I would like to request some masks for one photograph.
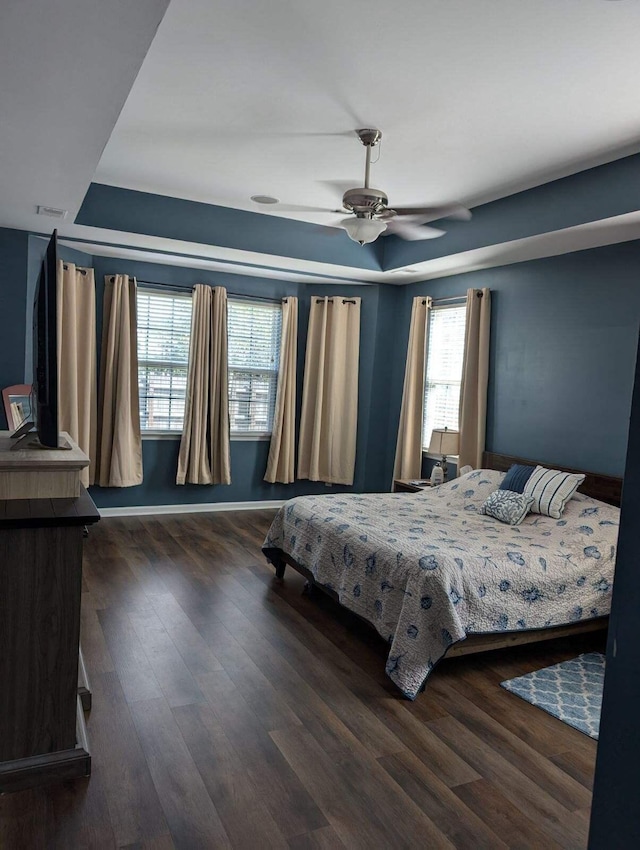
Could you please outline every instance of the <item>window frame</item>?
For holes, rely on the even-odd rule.
[[[136,310],[139,315],[138,295],[152,295],[184,300],[189,302],[189,312],[191,316],[192,304],[192,291],[186,292],[182,289],[175,289],[169,286],[161,288],[153,286],[148,286],[138,284],[136,294]],[[140,431],[142,440],[181,440],[183,429],[151,428],[144,428],[142,424],[142,416],[140,416]],[[140,383],[140,373],[141,365],[148,363],[153,366],[178,367],[185,367],[188,381],[188,352],[186,363],[168,360],[164,361],[148,361],[140,357],[138,349],[136,345],[136,351],[138,355],[138,387]],[[190,349],[191,333],[191,325],[189,325],[189,343],[188,350]]]
[[[442,459],[442,455],[428,452],[429,440],[425,441],[425,417],[427,393],[428,353],[428,346],[431,335],[431,326],[432,315],[434,311],[442,311],[456,309],[465,311],[465,321],[462,338],[462,354],[464,357],[464,345],[466,333],[466,298],[462,297],[460,301],[456,303],[437,305],[439,304],[435,304],[429,309],[428,318],[429,325],[428,330],[427,351],[425,355],[425,373],[423,395],[423,402],[422,433],[421,437],[422,449],[422,457],[438,461]],[[462,375],[463,363],[461,363],[460,382],[461,385]],[[457,459],[459,455],[447,455],[453,459]],[[444,383],[451,384],[451,382],[437,381],[436,383]],[[459,429],[459,421],[455,426],[456,431]],[[459,404],[458,406],[458,418],[459,416]],[[446,427],[444,425],[434,427]]]
[[[268,307],[279,314],[279,326],[275,341],[275,367],[271,369],[260,367],[233,367],[228,357],[229,391],[231,387],[230,377],[232,372],[243,373],[250,375],[267,375],[272,376],[273,384],[273,392],[269,394],[268,407],[271,421],[269,430],[242,431],[232,430],[231,409],[232,400],[229,396],[230,441],[270,441],[273,431],[273,420],[275,413],[275,406],[280,363],[280,346],[282,327],[282,304],[280,300],[237,295],[230,295],[228,299],[227,318],[227,329],[228,339],[230,339],[229,305],[234,304],[247,304],[259,307]]]
[[[228,359],[227,368],[228,380],[231,387],[230,376],[232,372],[244,372],[251,375],[263,374],[270,376],[274,384],[273,392],[269,397],[269,412],[271,420],[271,429],[264,431],[240,431],[231,429],[231,414],[230,418],[230,441],[267,441],[271,439],[273,426],[273,417],[275,413],[275,401],[279,371],[281,328],[282,330],[282,306],[280,301],[276,299],[253,298],[250,296],[230,295],[227,300],[227,335],[229,340],[229,303],[250,304],[257,306],[267,305],[279,311],[279,332],[276,339],[275,369],[267,369],[260,367],[232,367]],[[141,439],[146,440],[180,440],[182,436],[182,429],[143,428],[141,415]],[[192,306],[192,293],[181,290],[174,290],[169,286],[161,289],[149,286],[138,285],[136,294],[157,295],[188,300]],[[188,373],[188,358],[186,365],[176,361],[148,361],[138,356],[138,385],[140,385],[140,369],[147,364],[155,366],[172,368],[185,365]],[[191,337],[191,325],[189,331],[189,349]]]

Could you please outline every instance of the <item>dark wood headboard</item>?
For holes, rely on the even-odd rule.
[[[568,472],[585,474],[585,480],[577,491],[591,497],[616,506],[620,506],[623,479],[621,478],[578,470],[554,464],[538,462],[533,460],[493,453],[483,452],[483,467],[506,472],[513,464],[540,465],[550,468]]]

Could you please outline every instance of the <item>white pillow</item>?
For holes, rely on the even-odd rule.
[[[578,488],[585,478],[585,474],[574,474],[546,468],[537,465],[534,471],[526,483],[522,494],[534,498],[529,512],[549,516],[556,519],[560,518],[567,502],[572,498]]]

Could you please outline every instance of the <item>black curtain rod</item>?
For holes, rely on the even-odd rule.
[[[76,271],[82,274],[82,275],[86,275],[87,273],[87,269],[78,267],[76,265]],[[63,268],[68,271],[69,266],[67,263],[63,263]]]
[[[454,296],[446,298],[436,299],[432,299],[432,304],[435,306],[446,302],[461,301],[465,301],[467,297],[466,295]],[[481,298],[484,296],[481,290],[477,290],[476,293],[476,297]],[[423,299],[421,303],[424,305],[427,303],[427,299]]]
[[[357,302],[356,300],[350,299],[342,299],[342,303],[345,304],[345,303],[356,304]],[[319,297],[316,299],[316,303],[323,303],[325,299]],[[331,302],[335,301],[333,297],[329,297],[327,300]]]
[[[191,286],[178,286],[164,283],[141,280],[136,278],[136,282],[148,288],[157,289],[169,292],[178,292],[192,294],[195,284]],[[263,296],[235,293],[227,291],[229,297],[236,299],[256,300],[271,303],[280,303],[280,299]],[[112,275],[110,279],[114,280],[116,276]]]

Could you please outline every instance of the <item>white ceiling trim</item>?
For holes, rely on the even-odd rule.
[[[277,255],[267,254],[143,234],[118,231],[34,216],[31,225],[20,228],[43,236],[57,228],[59,238],[112,247],[120,252],[124,249],[133,248],[164,254],[182,262],[176,264],[183,265],[185,259],[216,260],[226,264],[224,269],[232,274],[237,264],[256,267],[260,276],[267,276],[264,271],[275,272],[276,277],[281,271],[307,275],[316,275],[348,281],[376,282],[382,279],[382,272],[326,263],[322,263]]]
[[[572,227],[468,251],[385,272],[362,270],[248,252],[138,234],[131,234],[63,223],[59,229],[60,239],[71,247],[102,256],[120,257],[161,264],[204,269],[256,277],[312,283],[339,284],[386,283],[400,285],[553,256],[640,239],[640,211]]]
[[[74,249],[94,255],[119,259],[126,259],[148,263],[206,270],[231,274],[302,283],[327,284],[371,285],[372,281],[357,280],[352,278],[328,277],[313,273],[295,272],[224,262],[203,257],[188,256],[183,254],[161,253],[148,249],[140,249],[64,239],[59,239],[60,243]]]
[[[412,277],[402,283],[440,278],[448,276],[571,253],[640,239],[640,210],[631,213],[512,241],[480,248],[424,262],[411,267]]]

